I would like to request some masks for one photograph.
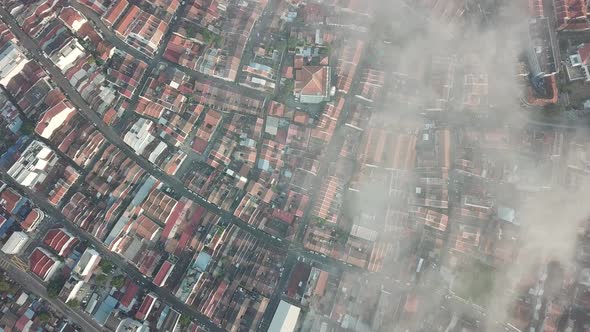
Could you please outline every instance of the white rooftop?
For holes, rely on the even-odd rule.
[[[281,301],[274,315],[269,327],[268,332],[292,332],[295,330],[301,309],[282,300]]]

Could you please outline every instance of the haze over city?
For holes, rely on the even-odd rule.
[[[590,21],[587,0],[3,0],[0,5],[0,330],[5,331],[77,331],[462,332],[474,331],[551,332],[590,331],[590,208],[586,203],[590,188]]]

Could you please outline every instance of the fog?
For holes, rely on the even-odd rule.
[[[376,6],[375,22],[372,27],[373,43],[385,42],[385,60],[382,65],[388,73],[403,73],[415,78],[418,83],[415,99],[410,103],[388,104],[379,107],[379,123],[372,122],[373,126],[399,126],[400,116],[420,118],[426,123],[434,122],[438,126],[467,128],[506,127],[517,129],[527,126],[529,116],[540,109],[523,109],[521,102],[525,93],[526,77],[520,75],[519,68],[528,44],[527,33],[529,17],[528,1],[494,1],[476,0],[466,1],[472,10],[459,10],[447,15],[436,15],[415,3],[433,3],[437,1],[392,1],[380,0]],[[537,192],[520,191],[515,201],[506,202],[517,210],[516,219],[520,227],[519,252],[514,262],[503,269],[492,291],[487,299],[487,331],[494,331],[494,321],[506,322],[509,318],[509,309],[518,296],[517,286],[521,279],[537,275],[539,266],[552,261],[560,262],[567,269],[573,265],[577,233],[580,223],[590,215],[590,208],[584,201],[589,188],[582,187],[575,191],[565,188],[561,183],[553,183],[551,187]],[[434,56],[456,59],[455,68],[464,68],[470,65],[489,76],[489,108],[483,117],[456,116],[452,124],[420,113],[439,95],[440,86],[435,86],[425,70]],[[373,214],[384,215],[389,202],[383,183],[364,182],[355,201],[351,202],[352,210],[371,210]],[[487,159],[519,159],[519,148],[495,152],[486,150]],[[459,103],[451,93],[446,112],[453,112]],[[451,165],[461,152],[461,148],[452,141]],[[528,172],[537,172],[534,168],[519,170],[521,177],[526,177]],[[443,208],[440,212],[450,215],[449,226],[453,224],[453,214]],[[385,273],[400,267],[390,265],[384,267]],[[438,1],[439,6],[450,5],[453,1]],[[426,273],[437,274],[431,278],[440,278],[436,269]],[[385,90],[385,94],[398,93]],[[500,201],[506,197],[493,197]],[[463,84],[455,80],[454,85]]]

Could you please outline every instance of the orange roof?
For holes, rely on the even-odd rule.
[[[328,91],[329,67],[325,66],[304,66],[300,69],[296,70],[295,92],[304,95],[327,95]]]
[[[111,8],[105,16],[104,20],[110,25],[113,25],[127,7],[129,4],[127,0],[121,0],[117,2],[115,6],[111,7]]]

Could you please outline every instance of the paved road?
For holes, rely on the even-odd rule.
[[[226,221],[228,221],[245,230],[264,243],[283,248],[288,248],[288,242],[281,240],[253,227],[230,213],[221,209],[185,187],[183,183],[176,178],[168,175],[159,168],[141,156],[137,155],[121,138],[120,136],[97,115],[75,89],[71,85],[58,68],[54,65],[52,61],[45,57],[36,42],[29,37],[18,25],[14,19],[5,9],[0,7],[0,18],[8,25],[24,47],[31,51],[34,57],[45,69],[49,74],[54,82],[67,94],[71,102],[78,108],[79,112],[99,130],[109,142],[119,148],[126,156],[134,161],[151,175],[171,188],[179,194],[192,200],[205,208],[209,211],[218,215]],[[320,255],[308,252],[301,249],[300,254],[304,257],[317,260]],[[324,261],[332,260],[336,264],[347,266],[345,263],[331,258],[323,258]]]
[[[225,220],[237,225],[266,243],[281,247],[286,247],[286,243],[252,227],[240,219],[236,218],[232,214],[222,210],[217,206],[209,202],[194,192],[187,189],[181,181],[167,174],[159,168],[141,156],[137,155],[121,138],[112,128],[102,121],[102,119],[95,113],[81,96],[71,85],[58,68],[54,65],[52,61],[45,57],[36,42],[31,39],[18,25],[14,19],[4,8],[0,8],[0,17],[7,24],[23,46],[31,52],[33,56],[45,69],[49,74],[52,79],[67,95],[69,99],[84,117],[98,129],[105,137],[108,142],[114,145],[118,148],[129,158],[135,162],[155,178],[171,188],[177,193],[191,199],[211,212],[218,214]]]
[[[17,283],[26,289],[32,292],[38,296],[44,299],[51,304],[53,309],[76,324],[84,331],[102,331],[103,329],[89,317],[84,316],[73,310],[61,301],[48,296],[45,286],[26,272],[20,269],[9,259],[7,255],[0,253],[0,266],[5,269],[8,275]]]
[[[104,244],[91,235],[77,227],[76,225],[68,221],[59,210],[47,202],[46,198],[19,184],[7,174],[4,170],[0,170],[0,179],[34,202],[38,206],[49,216],[63,223],[66,229],[77,237],[90,243],[105,258],[111,261],[125,272],[126,276],[130,278],[147,290],[155,293],[161,299],[178,311],[182,314],[186,314],[191,316],[198,322],[211,331],[221,331],[217,326],[210,321],[207,317],[181,301],[166,289],[157,287],[133,266],[126,261],[119,255],[114,253],[104,246]]]
[[[135,48],[131,47],[116,36],[114,32],[105,25],[97,14],[87,7],[75,1],[71,1],[70,4],[87,17],[102,34],[105,39],[119,49],[149,64],[154,63],[164,63],[179,70],[199,82],[210,82],[215,86],[223,86],[236,92],[242,93],[248,96],[255,96],[263,99],[268,95],[254,89],[232,84],[228,81],[201,73],[162,58],[161,56],[165,47],[165,42],[160,45],[162,51],[152,59]],[[183,16],[183,12],[178,16]]]

